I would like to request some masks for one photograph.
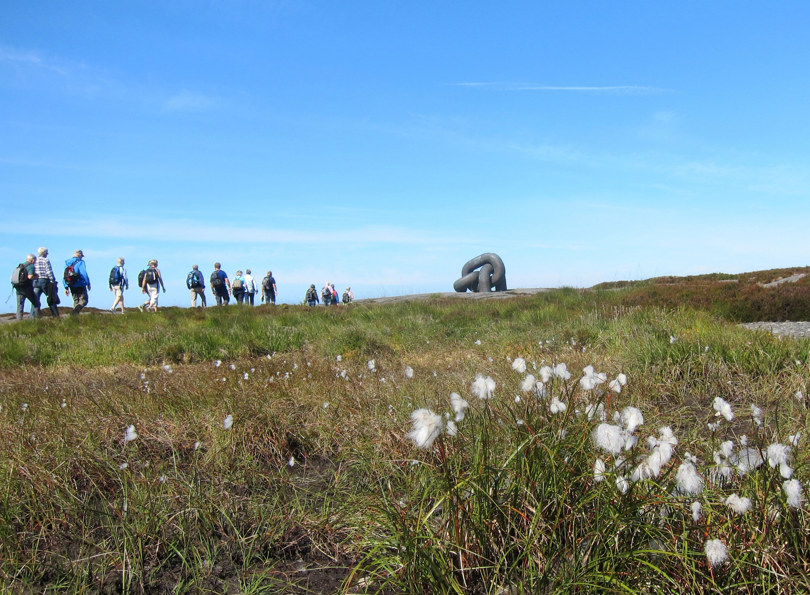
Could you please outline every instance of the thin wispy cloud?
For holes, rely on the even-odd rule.
[[[605,86],[579,85],[550,85],[527,83],[483,82],[459,82],[453,86],[488,89],[499,91],[524,91],[547,92],[568,92],[598,94],[648,95],[669,92],[665,89],[651,86],[627,85],[609,85]]]
[[[217,99],[201,94],[184,90],[171,96],[164,102],[163,107],[164,111],[171,112],[197,112],[208,111],[217,105]]]
[[[43,57],[38,52],[30,50],[21,50],[4,46],[0,46],[0,64],[5,64],[17,67],[30,67],[52,71],[64,76],[68,73],[68,69],[63,65]]]
[[[453,236],[400,226],[376,225],[360,225],[353,228],[343,228],[334,230],[286,229],[221,223],[215,224],[185,218],[169,219],[161,221],[131,218],[124,220],[112,217],[91,217],[83,221],[82,237],[89,238],[128,240],[133,239],[164,242],[169,238],[176,242],[195,243],[208,243],[210,237],[228,237],[251,238],[251,243],[269,245],[280,244],[337,245],[349,238],[355,246],[365,244],[388,245],[453,244],[466,243],[462,235]],[[56,220],[28,223],[6,219],[0,223],[0,233],[40,233],[42,229],[48,229],[51,236],[75,236],[75,230],[66,228]]]

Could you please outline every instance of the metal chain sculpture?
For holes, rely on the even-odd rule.
[[[461,277],[453,283],[455,292],[466,292],[468,289],[473,292],[490,292],[494,287],[494,291],[507,291],[504,263],[498,255],[493,253],[484,253],[468,261],[462,268]]]

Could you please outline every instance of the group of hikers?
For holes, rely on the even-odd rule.
[[[239,304],[247,304],[254,306],[255,296],[261,289],[261,302],[276,305],[277,287],[272,271],[268,271],[261,283],[257,283],[250,269],[245,269],[244,273],[238,269],[232,282],[227,275],[221,268],[221,264],[216,262],[209,280],[211,290],[218,306],[229,305],[231,294]],[[197,307],[197,299],[200,298],[201,307],[206,307],[205,285],[204,276],[195,263],[187,276],[186,283],[191,295],[191,307]]]
[[[41,315],[41,296],[45,295],[52,316],[59,317],[58,306],[60,302],[58,281],[48,256],[48,248],[40,247],[36,256],[31,254],[13,271],[11,281],[17,295],[16,319],[22,319],[26,300],[30,303],[30,317],[35,318]],[[261,295],[261,302],[275,305],[278,293],[276,282],[271,270],[259,283],[249,269],[237,270],[232,281],[217,262],[209,279],[210,288],[218,306],[228,305],[232,295],[239,304],[254,305],[256,293]],[[73,303],[72,315],[78,314],[88,303],[88,292],[91,288],[82,250],[77,250],[66,260],[62,280],[65,290],[65,296],[72,296]],[[138,273],[137,280],[138,286],[147,297],[146,301],[136,306],[139,310],[157,312],[159,291],[166,291],[157,259],[151,259],[146,268]],[[124,258],[118,258],[117,263],[110,271],[108,286],[115,298],[109,311],[124,313],[124,291],[130,288]],[[195,263],[186,278],[192,307],[206,307],[205,278]],[[324,305],[352,302],[355,297],[348,286],[340,299],[333,284],[326,282],[320,294]],[[313,307],[321,301],[313,283],[305,294],[305,303]]]
[[[351,303],[355,298],[350,286],[347,286],[340,298],[333,283],[326,282],[321,290],[321,300],[325,306]],[[315,306],[320,302],[314,283],[308,289],[305,296],[305,303],[309,306]]]

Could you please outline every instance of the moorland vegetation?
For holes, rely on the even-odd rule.
[[[0,579],[6,592],[347,593],[561,593],[575,592],[790,593],[810,591],[808,492],[808,390],[810,341],[750,331],[735,324],[756,320],[810,320],[810,284],[806,278],[778,285],[765,284],[807,269],[784,269],[734,277],[670,278],[493,300],[436,297],[393,304],[356,304],[343,308],[270,307],[191,310],[168,308],[155,315],[89,313],[78,317],[0,325]]]

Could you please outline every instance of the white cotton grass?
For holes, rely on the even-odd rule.
[[[796,479],[789,479],[782,484],[786,497],[788,506],[793,509],[800,509],[805,499],[801,483]]]
[[[644,421],[642,412],[637,407],[628,406],[623,409],[621,413],[621,421],[624,428],[631,433],[635,432],[638,426],[643,425]]]
[[[367,363],[367,367],[369,371],[374,372],[376,371],[376,364],[375,359],[369,359]]]
[[[454,392],[450,394],[451,405],[455,413],[455,421],[459,422],[463,420],[466,414],[466,410],[469,408],[469,403],[459,395]]]
[[[679,467],[676,474],[677,489],[682,493],[692,495],[697,495],[701,493],[703,489],[703,480],[691,460],[684,460]]]
[[[698,501],[694,501],[691,505],[691,510],[692,518],[693,522],[697,523],[700,519],[702,514],[702,504]]]
[[[645,479],[658,478],[663,467],[670,462],[674,449],[678,442],[670,427],[666,426],[659,429],[659,439],[652,436],[648,437],[647,443],[651,453],[636,467],[631,475],[632,481],[637,481]]]
[[[414,377],[414,371],[412,367],[410,366],[406,366],[404,370],[404,374],[406,378],[411,379]]]
[[[593,390],[601,384],[607,381],[607,375],[604,373],[596,373],[592,365],[588,365],[583,370],[583,376],[579,381],[581,389],[588,391]]]
[[[532,374],[528,374],[522,382],[520,387],[523,392],[528,392],[535,391],[537,383],[536,378]]]
[[[724,503],[728,508],[738,515],[742,515],[748,512],[751,507],[751,500],[746,497],[742,497],[735,493],[728,496]]]
[[[708,539],[704,545],[704,552],[710,565],[714,567],[721,565],[728,561],[728,551],[726,545],[721,541],[717,539]]]
[[[731,459],[731,461],[740,475],[744,475],[760,467],[765,462],[759,450],[751,447],[747,447],[742,449],[735,455]]]
[[[617,393],[617,394],[621,393],[623,387],[627,385],[627,378],[625,374],[621,373],[614,379],[609,382],[608,387],[611,391]]]
[[[442,428],[442,417],[429,409],[422,408],[416,410],[411,414],[411,418],[413,425],[413,430],[406,435],[406,438],[414,442],[417,448],[424,449],[430,448],[437,437],[441,434]]]
[[[635,443],[632,436],[623,428],[616,425],[605,423],[601,423],[592,432],[591,437],[594,444],[599,448],[611,454],[616,455],[622,451],[631,448]]]
[[[571,378],[571,374],[567,367],[565,363],[559,363],[552,369],[553,376],[562,380],[567,380]]]
[[[124,438],[124,442],[127,443],[133,441],[138,438],[138,434],[136,430],[134,425],[129,425],[126,429]]]
[[[606,467],[605,463],[601,458],[597,458],[594,464],[593,473],[594,471],[594,481],[598,483],[604,481],[606,472]]]
[[[471,386],[471,392],[480,399],[484,400],[492,398],[496,387],[495,381],[490,377],[486,377],[480,374],[477,374]]]
[[[717,416],[721,416],[728,421],[732,421],[734,418],[734,414],[732,410],[731,405],[721,397],[715,397],[713,403],[713,407],[716,413],[714,414]]]
[[[710,471],[710,476],[713,482],[717,484],[728,482],[732,478],[733,468],[732,458],[734,455],[734,443],[730,439],[722,443],[719,451],[713,451],[713,458],[715,465]]]
[[[550,412],[553,414],[561,413],[565,411],[567,407],[565,403],[559,400],[558,396],[554,396],[551,401],[549,407]]]
[[[789,464],[789,462],[791,451],[791,447],[780,443],[773,443],[767,447],[766,453],[769,466],[774,469],[777,466]]]
[[[233,424],[233,418],[232,414],[228,414],[224,419],[223,424],[223,426],[225,430],[229,430],[232,428]]]
[[[513,360],[511,365],[512,369],[521,374],[525,374],[527,367],[526,362],[524,358],[518,357]]]
[[[545,383],[549,382],[554,375],[554,372],[550,366],[542,366],[538,372],[540,374],[540,378],[541,382],[545,384]]]
[[[601,403],[595,404],[590,404],[586,405],[585,410],[585,414],[589,420],[597,419],[605,423],[607,416],[603,403],[599,402]]]
[[[754,404],[751,404],[750,408],[753,421],[760,428],[763,424],[763,412],[761,408]]]

